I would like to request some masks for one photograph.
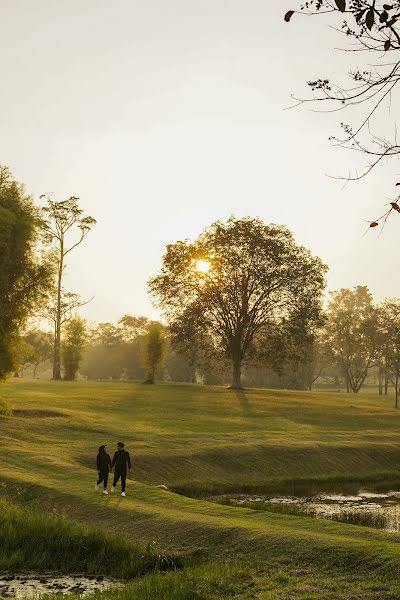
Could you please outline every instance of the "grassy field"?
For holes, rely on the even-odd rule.
[[[394,411],[390,400],[371,395],[349,396],[342,394],[247,390],[241,393],[219,388],[184,385],[143,386],[139,384],[43,382],[9,381],[1,390],[14,408],[14,417],[0,419],[0,493],[17,504],[63,515],[107,534],[119,535],[130,544],[154,543],[161,553],[181,556],[185,567],[181,572],[149,575],[131,583],[129,589],[102,596],[117,598],[193,600],[225,598],[299,599],[321,598],[400,599],[400,536],[366,528],[297,516],[270,513],[213,504],[201,498],[213,493],[311,489],[371,486],[400,485],[400,411]],[[133,457],[132,481],[128,481],[127,498],[116,496],[103,497],[93,491],[96,473],[93,467],[98,445],[108,442],[110,449],[122,438]],[[155,488],[162,483],[180,494]]]

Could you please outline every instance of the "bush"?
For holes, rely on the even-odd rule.
[[[11,407],[9,403],[3,398],[0,397],[0,418],[5,417],[12,416],[13,412]]]

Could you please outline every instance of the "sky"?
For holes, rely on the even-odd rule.
[[[42,193],[53,193],[55,200],[79,195],[82,209],[98,221],[82,246],[69,257],[65,287],[92,300],[81,312],[89,320],[114,321],[126,313],[159,317],[147,296],[147,280],[158,272],[166,245],[179,239],[194,238],[214,220],[225,220],[230,216],[259,216],[265,221],[287,225],[297,240],[329,264],[328,290],[367,284],[377,300],[400,295],[397,250],[399,215],[395,214],[379,238],[375,231],[363,236],[368,220],[378,217],[400,173],[397,163],[385,165],[367,180],[347,185],[326,175],[346,175],[355,162],[353,154],[332,146],[327,137],[338,132],[343,113],[317,113],[302,106],[292,110],[291,94],[308,95],[307,80],[328,76],[342,80],[355,56],[336,50],[346,42],[324,20],[295,15],[289,24],[282,21],[286,10],[299,7],[299,0],[168,0],[84,0],[19,0],[15,2],[0,0],[1,80],[0,109],[0,164],[7,165],[37,202]],[[369,58],[357,55],[358,64],[366,64]],[[357,115],[351,114],[347,119],[355,123]]]

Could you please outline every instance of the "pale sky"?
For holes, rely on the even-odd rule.
[[[342,113],[316,114],[303,108],[287,111],[291,93],[307,94],[305,81],[322,76],[342,75],[355,56],[333,50],[343,42],[322,20],[295,15],[290,25],[283,22],[285,11],[299,6],[299,0],[112,0],[19,0],[12,2],[0,0],[1,80],[0,107],[0,164],[6,164],[36,200],[43,192],[52,192],[58,200],[75,194],[81,198],[81,206],[99,222],[83,244],[69,260],[67,287],[85,297],[96,297],[81,313],[91,320],[112,321],[126,313],[157,316],[147,296],[147,279],[157,272],[166,243],[197,236],[211,221],[236,216],[260,216],[263,220],[287,225],[299,241],[329,264],[329,290],[361,284],[369,286],[375,297],[400,296],[397,248],[400,215],[395,214],[379,239],[374,231],[362,238],[366,220],[380,215],[391,186],[400,175],[400,166],[392,163],[368,179],[342,189],[342,184],[326,177],[325,173],[346,175],[355,157],[330,145],[328,135],[337,132],[340,121],[355,122]],[[360,65],[368,61],[357,55]]]

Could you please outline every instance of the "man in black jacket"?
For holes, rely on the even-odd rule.
[[[128,452],[124,448],[124,442],[118,442],[117,446],[117,450],[114,455],[111,465],[111,469],[115,467],[113,484],[111,488],[111,492],[114,492],[117,484],[121,477],[121,481],[122,489],[121,496],[125,497],[126,495],[125,491],[126,485],[127,467],[130,471],[131,467],[130,456]]]

